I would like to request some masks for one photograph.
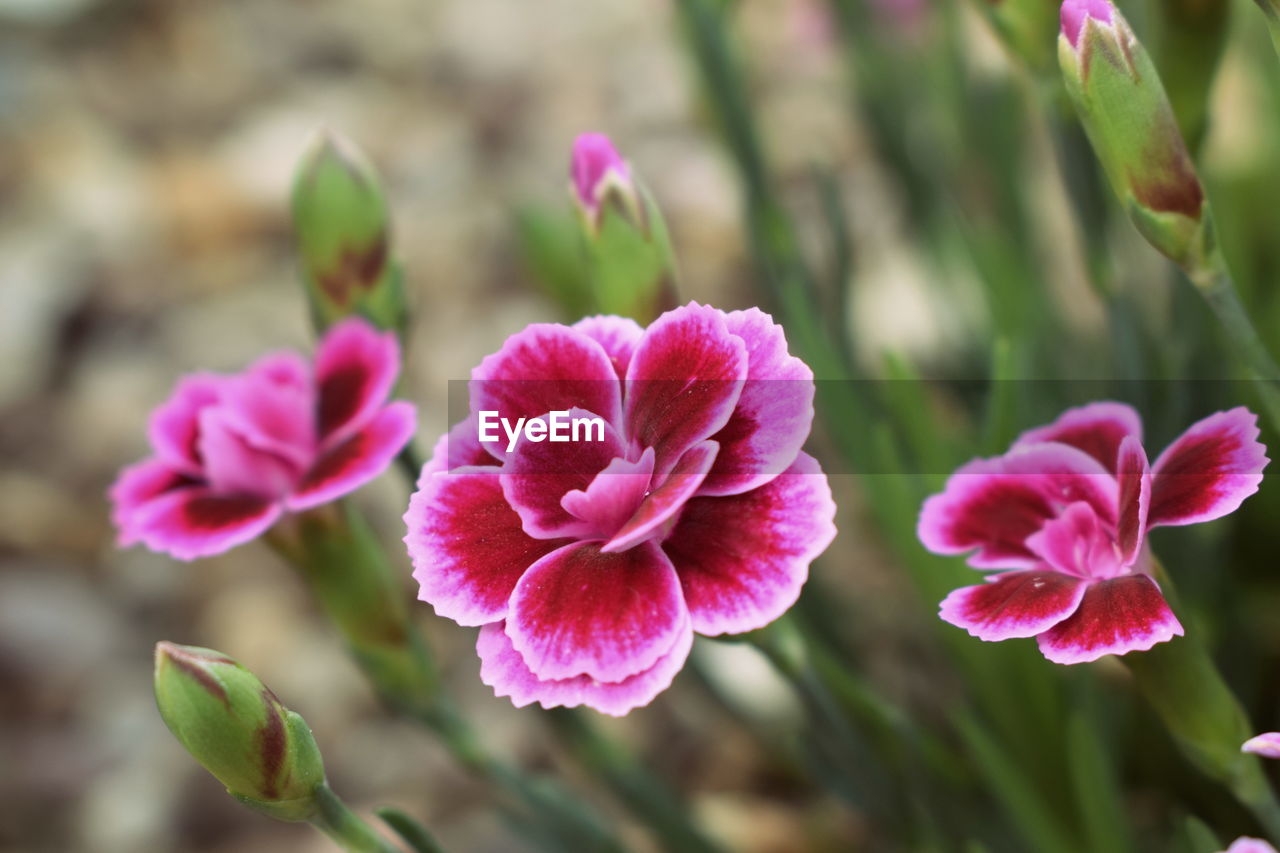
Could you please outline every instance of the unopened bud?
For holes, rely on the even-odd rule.
[[[586,241],[594,311],[633,317],[644,325],[675,304],[675,262],[662,213],[606,135],[595,133],[582,134],[574,141],[570,167],[572,191]]]
[[[1113,187],[1139,231],[1158,250],[1193,274],[1213,250],[1211,226],[1204,194],[1166,94],[1151,59],[1120,12],[1107,0],[1064,0],[1060,14],[1059,59],[1067,89],[1093,147]]]
[[[570,168],[573,195],[586,222],[592,230],[599,228],[602,211],[608,205],[615,204],[640,222],[643,215],[630,168],[606,135],[598,133],[583,133],[575,139],[572,150]]]
[[[297,821],[309,819],[316,810],[316,789],[324,783],[323,762],[310,730],[300,716],[286,708],[258,678],[234,660],[214,650],[162,642],[155,649],[155,696],[163,720],[181,744],[242,803],[280,820]]]
[[[401,330],[407,318],[401,269],[392,251],[388,208],[373,168],[351,142],[330,132],[322,130],[308,149],[296,174],[292,198],[292,211],[304,281],[319,331],[352,314],[361,314],[382,328]]]

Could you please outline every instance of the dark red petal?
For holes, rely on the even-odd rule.
[[[205,487],[189,487],[167,494],[152,503],[138,532],[139,539],[152,550],[168,553],[179,559],[188,560],[219,553],[257,537],[274,523],[283,511],[278,503],[250,496],[218,494]]]
[[[604,682],[618,682],[649,669],[673,647],[682,632],[688,630],[688,615],[671,561],[652,543],[647,542],[619,554],[603,554],[596,543],[571,544],[542,558],[524,573],[511,597],[506,632],[527,666],[539,679],[562,679],[585,675]]]
[[[716,433],[728,423],[739,400],[748,369],[747,349],[741,338],[729,332],[722,311],[692,303],[664,314],[647,329],[629,365],[624,417],[627,437],[641,446],[655,448],[657,475],[664,475],[689,448]]]
[[[787,471],[755,490],[727,497],[696,497],[689,501],[662,547],[676,567],[695,631],[707,636],[758,629],[778,618],[795,602],[808,576],[809,564],[828,547],[835,535],[835,506],[827,480],[815,459],[802,452]]]
[[[1066,444],[1082,450],[1099,461],[1109,471],[1115,472],[1117,456],[1121,442],[1128,436],[1142,444],[1142,423],[1138,414],[1130,405],[1114,402],[1098,402],[1067,410],[1051,424],[1025,432],[1015,442],[1015,446],[1053,442]]]
[[[1216,413],[1194,424],[1161,454],[1152,468],[1152,495],[1148,526],[1192,524],[1219,518],[1232,512],[1260,486],[1263,471],[1268,463],[1264,447],[1258,440],[1257,416],[1241,406],[1228,411]]]
[[[416,426],[416,411],[411,403],[398,401],[387,406],[357,432],[319,458],[286,500],[290,509],[299,510],[310,508],[333,500],[358,488],[381,474],[412,437]]]
[[[1130,436],[1122,441],[1118,452],[1117,475],[1119,490],[1117,525],[1117,540],[1120,550],[1120,560],[1123,565],[1131,565],[1136,561],[1145,537],[1152,490],[1152,476],[1146,454],[1138,440]]]
[[[403,517],[408,529],[405,539],[420,589],[419,598],[431,604],[440,615],[467,626],[483,625],[506,617],[508,601],[521,575],[537,560],[568,542],[533,539],[522,531],[519,516],[508,506],[494,468],[472,468],[425,477]]]
[[[1090,662],[1109,654],[1122,655],[1131,651],[1144,651],[1183,633],[1183,629],[1152,579],[1146,575],[1136,574],[1100,581],[1091,585],[1074,614],[1038,637],[1039,647],[1047,659],[1056,663],[1071,664]]]
[[[990,641],[1033,637],[1047,630],[1070,616],[1077,609],[1088,585],[1083,579],[1047,569],[1039,570],[1020,570],[996,575],[984,583],[955,590],[941,603],[939,615],[944,621],[962,628],[978,639]]]
[[[318,392],[317,424],[320,441],[325,448],[331,447],[363,427],[383,405],[394,386],[400,367],[399,347],[394,333],[380,331],[361,318],[353,317],[331,327],[317,348],[315,369]]]

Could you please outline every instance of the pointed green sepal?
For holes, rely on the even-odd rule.
[[[226,786],[228,793],[244,804],[279,820],[298,821],[310,819],[316,810],[315,791],[324,781],[323,761],[309,728],[300,716],[286,708],[258,678],[234,660],[214,650],[162,642],[155,649],[155,694],[160,713],[172,733],[200,764]]]

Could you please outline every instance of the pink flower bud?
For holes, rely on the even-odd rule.
[[[610,185],[615,184],[628,193],[632,185],[631,174],[628,166],[606,135],[598,133],[585,133],[578,136],[573,145],[571,160],[571,175],[575,197],[593,219],[597,214],[602,200]]]
[[[1109,0],[1064,0],[1060,10],[1061,30],[1074,49],[1078,48],[1081,34],[1087,19],[1091,18],[1103,24],[1111,24],[1113,20],[1114,8]]]

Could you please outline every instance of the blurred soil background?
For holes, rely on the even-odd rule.
[[[575,134],[594,129],[610,133],[663,205],[682,264],[686,297],[733,309],[754,303],[732,174],[701,117],[669,4],[655,0],[399,0],[179,3],[162,0],[0,0],[0,849],[13,852],[322,851],[330,844],[305,827],[278,824],[241,809],[167,735],[150,696],[151,648],[160,639],[213,647],[238,657],[309,721],[321,745],[334,788],[362,811],[388,802],[428,821],[450,851],[519,849],[471,783],[425,735],[384,715],[296,578],[260,542],[188,566],[138,548],[116,550],[104,493],[119,467],[145,455],[145,420],[183,372],[238,368],[271,347],[310,348],[310,331],[293,255],[287,203],[292,172],[312,132],[322,125],[341,131],[367,151],[384,178],[415,308],[406,394],[419,403],[425,446],[446,428],[446,387],[529,321],[562,319],[521,262],[516,211],[534,208],[568,216],[567,155]],[[745,851],[811,850],[818,839],[857,840],[858,827],[719,715],[688,677],[650,707],[606,726],[676,784],[720,838]],[[761,1],[745,14],[764,116],[780,133],[777,153],[784,175],[802,175],[813,157],[845,166],[852,202],[880,215],[860,218],[860,238],[884,254],[893,203],[857,165],[863,158],[836,89],[841,74],[817,3]],[[458,695],[496,749],[577,781],[534,711],[517,712],[479,683],[472,634],[419,608]],[[752,706],[780,719],[795,712],[759,660],[728,645],[702,650]],[[859,553],[846,499],[843,543],[817,569],[834,577],[855,565],[863,588],[892,600],[873,553]],[[361,495],[400,561],[404,483],[391,472]],[[894,309],[885,323],[920,315]]]

